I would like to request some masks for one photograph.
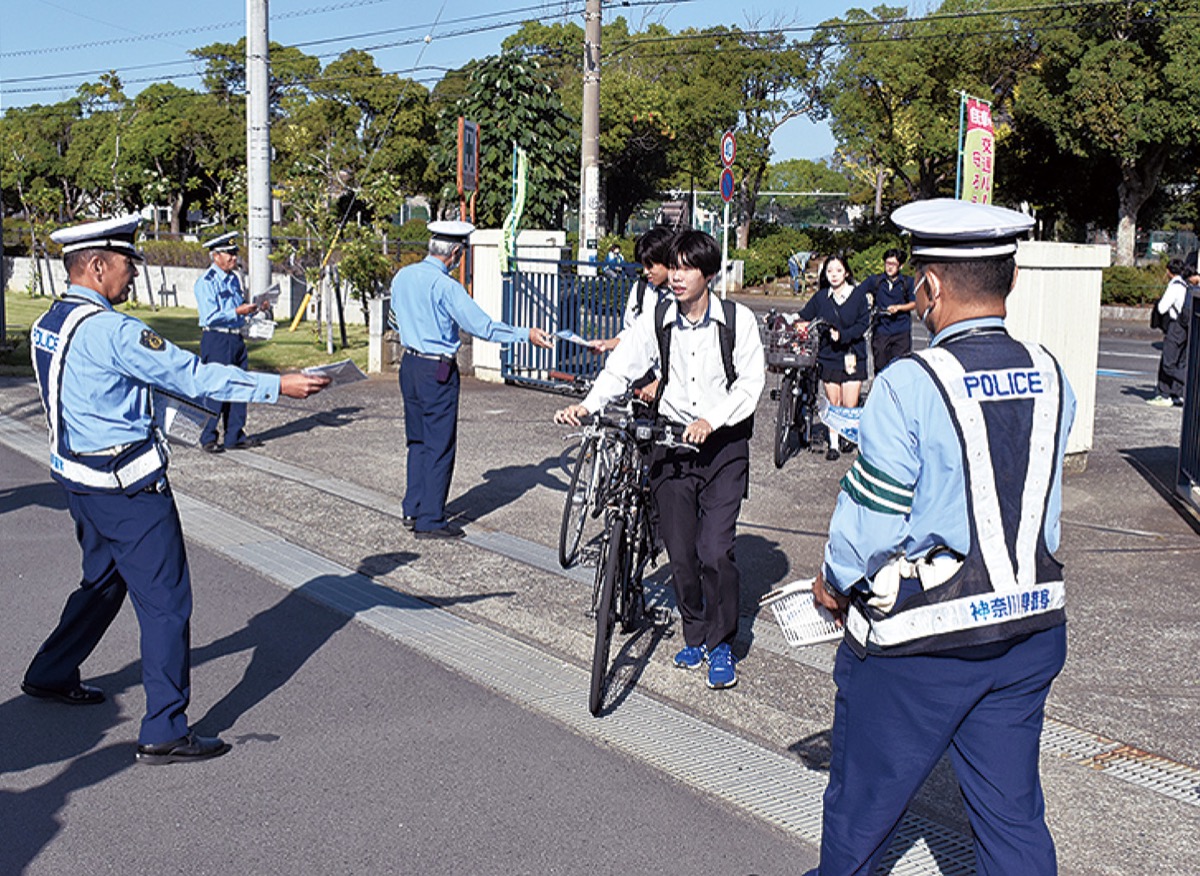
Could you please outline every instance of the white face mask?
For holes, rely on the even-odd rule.
[[[929,295],[929,304],[920,316],[921,322],[932,331],[932,329],[928,324],[928,318],[934,307],[934,301],[932,295]],[[914,288],[914,298],[916,294],[925,283],[928,278],[928,274],[924,274]]]

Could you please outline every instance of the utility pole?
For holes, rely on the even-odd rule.
[[[269,73],[268,0],[247,0],[247,53],[246,64],[247,118],[248,270],[250,295],[266,292],[270,284],[271,209],[269,107],[268,85]]]
[[[586,0],[582,121],[581,177],[580,194],[578,260],[582,262],[594,261],[597,257],[600,232],[600,177],[599,144],[600,82],[601,75],[600,56],[601,47],[602,0]]]

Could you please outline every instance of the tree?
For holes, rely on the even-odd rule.
[[[1194,61],[1200,54],[1200,37],[1194,23],[1195,0],[1127,0],[1123,2],[1065,6],[1040,13],[1019,12],[1024,27],[1037,32],[1041,58],[1022,80],[1016,108],[1017,121],[1031,129],[1027,136],[1051,138],[1058,150],[1078,160],[1074,166],[1111,166],[1115,170],[1117,210],[1117,265],[1134,264],[1138,218],[1172,161],[1191,156],[1200,140],[1200,80]],[[1030,155],[1035,164],[1047,158]]]
[[[455,178],[457,119],[461,116],[480,124],[479,165],[479,189],[476,201],[476,221],[481,224],[499,226],[510,207],[512,182],[511,160],[513,143],[525,149],[529,157],[529,174],[524,224],[531,227],[562,228],[566,203],[577,189],[578,163],[578,129],[563,110],[558,95],[537,60],[512,50],[471,63],[449,79],[448,87],[462,94],[451,104],[443,101],[438,123],[439,136],[438,171],[444,183],[440,193],[444,203],[458,200],[450,180]],[[463,78],[470,86],[461,88]]]

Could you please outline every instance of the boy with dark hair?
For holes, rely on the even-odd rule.
[[[912,278],[902,275],[900,271],[906,258],[902,250],[893,248],[884,252],[884,272],[870,277],[864,284],[865,292],[871,295],[877,314],[871,342],[875,373],[882,371],[889,363],[911,352],[911,313],[916,307]]]
[[[748,477],[752,418],[765,382],[764,356],[754,314],[742,305],[714,297],[708,286],[721,267],[720,248],[707,233],[685,230],[671,242],[667,257],[670,297],[656,308],[645,308],[614,351],[584,401],[556,412],[555,422],[578,425],[579,418],[598,412],[654,365],[663,372],[654,398],[659,418],[681,428],[684,441],[698,446],[695,452],[656,446],[651,459],[651,484],[682,623],[685,646],[674,658],[675,666],[691,670],[708,663],[707,683],[711,689],[732,687],[737,681],[732,645],[738,629],[740,581],[734,557],[735,528]],[[733,340],[722,353],[722,337]]]

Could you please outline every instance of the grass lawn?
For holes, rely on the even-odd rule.
[[[334,326],[334,354],[327,355],[323,329],[319,337],[314,324],[305,322],[300,324],[295,332],[288,332],[290,321],[280,319],[272,341],[247,341],[251,370],[276,372],[332,362],[350,358],[365,372],[368,358],[368,330],[362,325],[347,325],[348,346],[343,350],[339,328]],[[32,297],[22,291],[7,291],[5,295],[6,341],[13,349],[0,350],[0,376],[32,376],[27,332],[34,320],[49,308],[52,299],[46,296]],[[201,331],[197,321],[197,311],[189,308],[161,308],[155,312],[146,305],[125,304],[117,308],[138,317],[164,337],[186,350],[198,354]]]

